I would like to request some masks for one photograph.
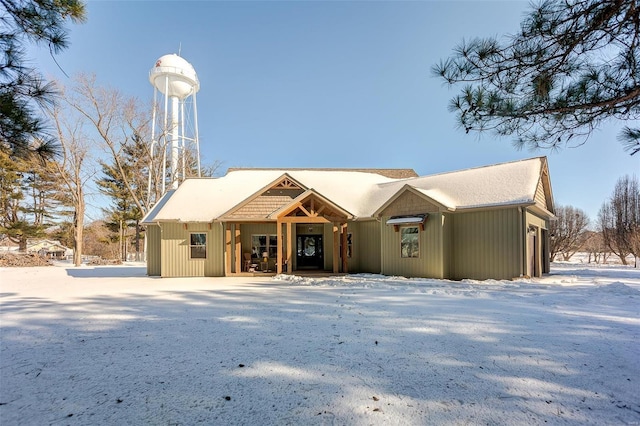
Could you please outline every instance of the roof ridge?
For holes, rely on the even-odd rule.
[[[422,175],[412,178],[407,178],[402,180],[409,181],[419,179],[428,178],[452,174],[469,171],[497,167],[495,166],[499,166],[534,160],[541,160],[546,158],[546,156],[538,156],[518,160],[506,161],[499,163],[478,166],[468,167],[469,168],[441,172],[432,174]],[[387,185],[393,182],[383,182],[378,185]]]
[[[271,168],[251,167],[231,167],[227,169],[227,173],[239,171],[281,171],[285,172],[290,171],[321,171],[344,172],[350,172],[371,173],[380,175],[385,177],[397,179],[405,179],[419,176],[415,170],[411,168],[343,168],[303,167],[275,167]]]

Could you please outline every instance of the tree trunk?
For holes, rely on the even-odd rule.
[[[27,237],[24,235],[20,235],[18,245],[19,243],[19,252],[26,253],[27,247]]]
[[[135,244],[135,248],[136,252],[135,259],[136,261],[140,261],[140,227],[139,220],[136,220],[136,229]]]
[[[82,201],[77,203],[75,211],[73,220],[74,236],[74,249],[73,260],[75,266],[81,266],[82,262],[83,229],[84,221],[84,202]]]

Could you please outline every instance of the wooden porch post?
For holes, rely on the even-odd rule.
[[[340,239],[339,232],[340,228],[339,223],[333,222],[333,272],[338,274],[339,270],[339,251]]]
[[[241,272],[241,259],[242,255],[241,250],[241,226],[238,222],[235,225],[235,273]]]
[[[292,274],[293,263],[292,260],[292,224],[291,222],[287,222],[286,232],[287,234],[287,257],[286,255],[287,263],[287,274]]]
[[[227,222],[225,225],[225,247],[224,251],[225,263],[225,276],[230,275],[231,271],[231,232],[230,223]]]
[[[277,274],[281,274],[282,272],[283,257],[282,236],[282,224],[278,218],[277,220],[277,257],[276,261],[277,263],[276,270]]]
[[[348,273],[348,269],[347,248],[347,228],[349,224],[345,223],[341,225],[341,247],[342,269],[342,273]]]

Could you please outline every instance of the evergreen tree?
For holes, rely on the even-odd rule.
[[[55,140],[47,131],[42,117],[38,114],[36,106],[43,107],[52,103],[56,92],[51,84],[46,83],[39,73],[26,65],[24,46],[27,42],[48,46],[52,55],[64,50],[68,45],[64,23],[68,20],[79,22],[84,20],[85,13],[84,4],[78,0],[0,0],[0,148],[16,156],[25,157],[33,146],[29,144],[34,137],[42,141],[34,150],[45,156],[51,156],[55,151]]]
[[[556,148],[563,145],[584,143],[593,130],[606,120],[634,121],[640,118],[640,6],[637,0],[579,0],[551,1],[547,0],[532,9],[521,24],[521,31],[502,42],[494,38],[474,39],[457,47],[452,57],[433,67],[433,72],[449,84],[466,83],[460,94],[451,100],[450,110],[456,112],[460,127],[467,131],[491,131],[498,135],[516,135],[514,143],[517,147],[544,148]],[[626,126],[620,135],[623,145],[632,155],[640,152],[640,129]]]
[[[4,151],[0,149],[0,234],[5,234],[13,241],[19,244],[20,250],[26,250],[27,239],[45,236],[44,230],[50,226],[58,211],[59,203],[58,198],[60,193],[56,175],[48,161],[44,163],[33,155],[26,158],[12,158]]]
[[[108,216],[105,224],[110,231],[117,233],[120,244],[120,258],[126,261],[127,239],[130,227],[135,229],[134,239],[136,258],[140,261],[140,239],[141,239],[139,222],[142,218],[143,214],[134,201],[131,191],[140,199],[144,198],[147,187],[148,178],[146,161],[148,152],[144,141],[139,137],[135,135],[126,141],[129,143],[122,146],[121,157],[118,165],[101,162],[103,177],[96,182],[102,192],[111,198],[111,207],[105,211]]]

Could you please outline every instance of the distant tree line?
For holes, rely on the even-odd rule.
[[[550,234],[550,251],[551,261],[561,259],[567,261],[578,252],[584,252],[588,254],[588,261],[597,263],[606,262],[611,255],[617,256],[623,265],[627,265],[629,256],[633,255],[636,268],[640,257],[640,186],[637,177],[627,175],[618,179],[612,194],[603,204],[593,227],[589,218],[583,210],[570,206],[557,206],[556,211],[557,220],[551,223]]]
[[[34,137],[29,146],[18,154],[7,149],[0,149],[0,237],[8,238],[24,250],[28,239],[48,237],[74,249],[74,264],[80,265],[83,255],[92,255],[110,259],[143,260],[144,244],[144,228],[139,224],[142,217],[162,195],[160,185],[149,187],[149,174],[162,174],[162,163],[167,161],[162,152],[154,154],[150,151],[150,106],[124,96],[116,90],[99,86],[93,76],[79,75],[69,88],[56,83],[56,90],[62,95],[61,102],[46,110],[58,142],[57,155],[41,156],[37,146],[41,141]],[[109,202],[101,206],[101,216],[86,224],[87,203],[95,202],[97,194]],[[195,152],[185,151],[186,177],[197,175]],[[202,176],[211,176],[217,171],[219,163],[203,166]]]

